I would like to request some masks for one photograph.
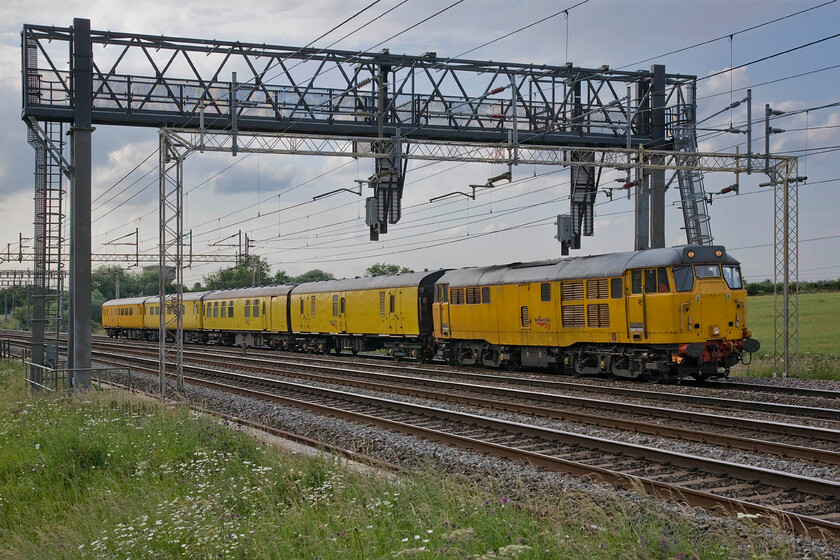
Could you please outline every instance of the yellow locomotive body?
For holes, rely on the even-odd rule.
[[[437,283],[433,308],[436,339],[452,363],[544,367],[580,374],[608,373],[624,377],[674,378],[690,375],[700,377],[723,374],[739,359],[741,352],[758,350],[746,326],[746,296],[737,262],[727,256],[722,247],[678,247],[541,262],[448,271]]]
[[[299,347],[312,351],[347,350],[354,352],[384,348],[397,357],[409,355],[425,359],[432,338],[431,308],[433,284],[443,271],[326,281],[303,284],[295,287],[289,298],[291,330]]]

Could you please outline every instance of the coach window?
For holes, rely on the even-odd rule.
[[[666,268],[662,267],[657,269],[658,289],[657,287],[659,293],[666,293],[670,291],[669,282]]]
[[[483,287],[482,290],[482,303],[485,304],[489,304],[490,302],[490,288],[488,287]]]
[[[541,283],[540,292],[541,290],[541,302],[551,302],[551,287],[550,283]]]
[[[234,301],[232,300],[226,303],[228,303],[228,317],[233,319],[234,315]]]
[[[227,310],[226,303],[225,301],[221,302],[220,313],[220,317],[225,319]]]
[[[691,266],[679,266],[673,268],[673,272],[675,281],[675,287],[678,292],[682,292],[691,291],[693,288],[693,283],[694,277]]]
[[[657,293],[657,276],[656,269],[645,269],[644,274],[645,272],[644,283],[645,293]]]
[[[338,295],[333,295],[332,302],[332,308],[333,316],[338,316],[339,314],[338,307],[339,309],[339,299]]]
[[[244,312],[244,317],[246,318],[250,318],[251,314],[251,303],[250,299],[245,301]]]
[[[623,297],[623,279],[619,277],[620,278],[612,278],[610,282],[611,298],[615,299],[619,299]]]
[[[251,315],[255,318],[259,318],[260,314],[260,308],[259,310],[260,301],[259,299],[255,299],[254,301],[253,299],[253,315]]]
[[[642,292],[642,270],[631,270],[631,294],[638,294]]]

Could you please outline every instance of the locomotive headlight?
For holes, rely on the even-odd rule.
[[[720,328],[716,326],[713,326],[711,330],[713,336],[716,336],[720,334]]]

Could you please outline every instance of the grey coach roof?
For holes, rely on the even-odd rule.
[[[294,294],[336,292],[369,289],[381,289],[405,287],[415,287],[421,285],[424,279],[433,276],[432,281],[444,271],[442,270],[382,276],[363,277],[351,279],[331,280],[300,284],[294,288]]]
[[[461,269],[446,272],[437,283],[447,283],[451,286],[473,286],[524,283],[587,278],[616,277],[623,274],[627,269],[651,267],[671,266],[690,263],[715,262],[738,264],[724,252],[721,258],[713,257],[715,250],[724,248],[719,246],[679,246],[677,247],[652,249],[641,251],[608,254],[595,256],[573,257],[567,259]],[[696,259],[688,260],[685,256],[690,249],[696,251]]]
[[[283,285],[281,286],[269,286],[246,288],[214,291],[208,292],[203,301],[220,300],[242,298],[253,298],[277,296],[283,296],[287,295],[293,286]]]

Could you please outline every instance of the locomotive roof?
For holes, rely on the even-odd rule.
[[[288,285],[274,286],[266,286],[246,288],[213,291],[205,292],[204,301],[244,298],[253,298],[277,296],[286,296],[293,287]]]
[[[336,292],[369,289],[381,289],[407,287],[432,286],[445,271],[441,270],[370,277],[363,277],[350,279],[332,280],[305,283],[294,287],[294,294]]]
[[[451,286],[472,286],[506,284],[620,276],[628,269],[714,262],[738,265],[738,261],[728,255],[722,246],[676,246],[678,247],[650,249],[639,251],[580,257],[574,257],[565,259],[461,269],[448,271],[438,282],[447,283]],[[714,252],[719,249],[723,251],[722,257],[716,257]],[[687,257],[689,251],[694,251],[694,258]]]

